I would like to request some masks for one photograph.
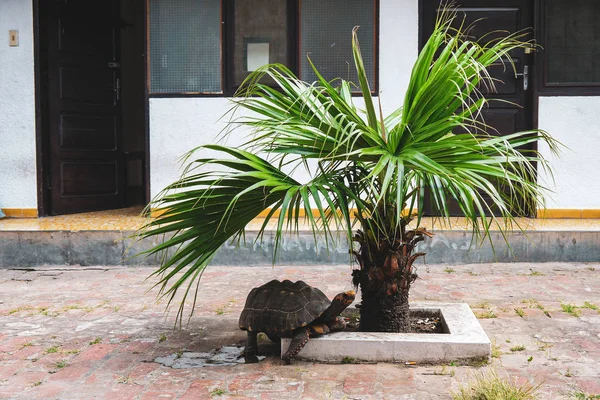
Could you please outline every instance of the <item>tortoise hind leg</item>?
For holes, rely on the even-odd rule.
[[[246,347],[244,353],[245,363],[257,363],[258,361],[256,354],[258,350],[257,343],[257,333],[255,332],[247,331],[247,340]]]
[[[290,364],[291,360],[297,355],[309,340],[309,335],[310,331],[308,327],[304,327],[306,328],[299,329],[296,334],[295,334],[289,347],[285,354],[282,357],[282,358],[286,364]]]

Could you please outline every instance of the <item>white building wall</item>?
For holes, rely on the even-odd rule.
[[[35,113],[32,2],[27,0],[0,0],[0,126],[0,208],[37,208],[36,185]],[[539,125],[568,147],[559,158],[551,156],[545,145],[539,148],[550,159],[554,168],[555,186],[551,186],[555,191],[548,200],[547,208],[572,209],[600,209],[600,186],[596,177],[600,167],[600,112],[600,97],[541,97],[539,101]],[[218,120],[230,106],[226,98],[152,98],[150,102],[150,132],[151,192],[153,196],[179,176],[181,169],[179,158],[192,148],[201,144],[214,143],[225,124]],[[418,42],[418,0],[381,0],[380,19],[380,39],[379,80],[382,105],[386,113],[401,105],[412,65],[417,56]],[[19,47],[8,47],[8,32],[11,28],[19,30]],[[226,142],[232,146],[241,142],[243,133],[239,131]],[[541,178],[551,183],[546,175],[541,174]]]
[[[550,160],[554,170],[554,184],[549,176],[540,171],[540,176],[555,192],[548,196],[546,207],[550,209],[600,209],[600,97],[587,96],[583,97],[539,97],[539,128],[547,131],[555,138],[568,148],[563,149],[559,157],[554,157],[550,152],[547,146],[539,146],[542,153]]]
[[[35,116],[34,79],[34,66],[32,1],[22,0],[0,0],[0,168],[0,208],[37,208],[36,181]],[[9,47],[9,30],[19,30],[19,47]]]

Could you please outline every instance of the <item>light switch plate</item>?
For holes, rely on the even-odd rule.
[[[9,46],[14,47],[18,46],[19,45],[18,30],[9,30]]]

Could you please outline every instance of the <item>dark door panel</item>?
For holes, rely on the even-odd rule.
[[[488,98],[496,99],[500,101],[490,101],[486,108],[482,110],[479,120],[488,125],[484,130],[491,135],[506,135],[532,129],[532,89],[530,84],[526,90],[522,76],[515,76],[515,72],[522,73],[527,65],[532,72],[533,55],[522,49],[517,49],[510,53],[514,63],[514,68],[507,60],[501,61],[489,67],[488,72],[495,82],[494,89],[482,83],[478,89]],[[483,45],[506,34],[528,30],[533,33],[533,0],[458,0],[454,2],[458,16],[454,22],[455,27],[462,27],[469,39],[477,40]],[[437,13],[447,1],[431,0],[421,0],[420,33],[422,46],[433,30]],[[460,216],[461,212],[454,201],[448,204],[451,215]],[[432,215],[433,207],[428,195],[426,195],[426,209]],[[533,79],[529,78],[531,84]],[[534,212],[530,210],[527,214]],[[481,129],[478,133],[483,133]]]
[[[118,91],[120,83],[119,56],[119,0],[89,0],[83,1],[61,0],[40,1],[40,12],[44,19],[41,29],[47,33],[43,54],[47,75],[48,132],[50,173],[47,180],[50,193],[50,214],[62,214],[124,207],[124,167],[120,121],[120,97]]]
[[[117,119],[113,116],[99,116],[66,114],[61,115],[60,128],[60,145],[62,150],[86,150],[90,151],[97,150],[104,150],[113,151],[117,149]]]

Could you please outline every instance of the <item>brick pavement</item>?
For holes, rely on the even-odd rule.
[[[460,266],[429,265],[419,267],[420,278],[414,285],[411,300],[456,301],[469,303],[481,318],[480,322],[501,353],[487,366],[407,366],[396,364],[354,364],[332,365],[298,361],[287,367],[272,355],[258,364],[184,369],[173,369],[153,362],[154,358],[184,351],[200,352],[243,341],[245,334],[237,329],[237,319],[249,289],[273,278],[302,279],[321,288],[330,296],[350,287],[350,270],[349,266],[274,267],[211,267],[205,272],[195,314],[182,330],[174,330],[174,313],[164,317],[165,302],[155,303],[156,290],[148,291],[154,281],[143,281],[153,269],[146,267],[47,267],[30,270],[0,269],[0,399],[205,399],[214,398],[251,399],[450,399],[449,391],[471,377],[474,372],[494,368],[501,375],[541,384],[541,397],[547,399],[573,398],[576,391],[600,395],[600,313],[592,308],[600,305],[600,264],[542,264],[488,264]],[[577,305],[575,316],[562,311],[562,303]],[[263,343],[263,350],[271,351],[274,347]]]

